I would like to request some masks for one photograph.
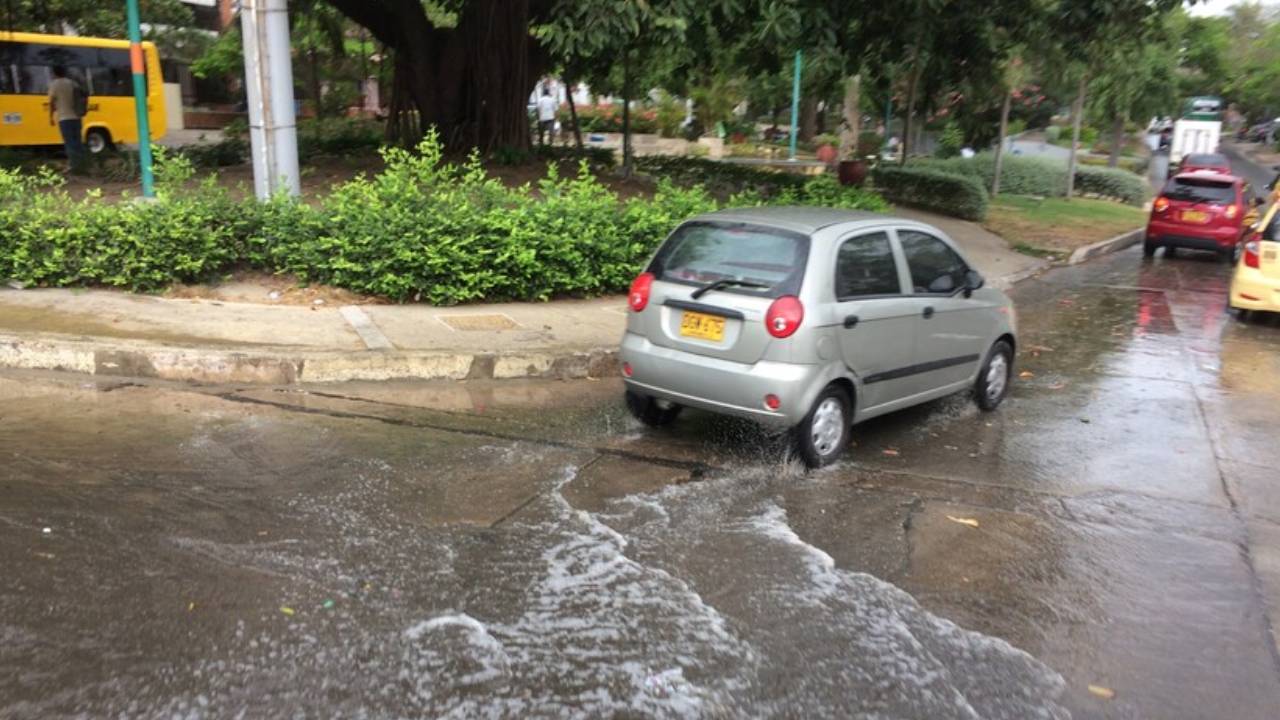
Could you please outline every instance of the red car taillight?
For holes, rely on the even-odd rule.
[[[1157,213],[1162,213],[1168,210],[1170,203],[1167,197],[1160,196],[1154,202],[1153,208]]]
[[[649,300],[652,284],[655,279],[653,273],[645,272],[637,276],[633,281],[630,287],[628,298],[629,305],[633,311],[640,312],[647,306]]]
[[[803,305],[797,297],[789,295],[776,299],[770,306],[766,314],[765,323],[768,331],[774,338],[785,338],[795,333],[802,323],[804,315]]]
[[[1255,240],[1251,240],[1244,245],[1243,252],[1243,261],[1245,266],[1256,269],[1260,268],[1259,243]]]

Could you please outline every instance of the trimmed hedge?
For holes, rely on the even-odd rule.
[[[341,184],[314,206],[282,196],[265,203],[234,199],[211,178],[193,187],[194,163],[180,153],[157,152],[157,202],[104,203],[96,194],[77,201],[66,192],[62,178],[49,170],[38,176],[0,169],[0,277],[33,286],[101,285],[152,292],[175,282],[196,282],[218,277],[238,267],[292,273],[302,279],[402,301],[423,301],[442,305],[481,300],[532,300],[622,292],[655,248],[679,222],[720,205],[700,187],[681,188],[662,180],[654,197],[621,199],[595,178],[583,161],[575,178],[561,178],[552,164],[536,187],[508,188],[486,173],[475,156],[462,165],[444,162],[440,144],[433,133],[415,151],[383,149],[384,171]],[[779,193],[775,201],[884,209],[884,201],[872,192],[842,189],[830,179],[817,179]],[[759,193],[734,196],[735,205],[765,203]]]
[[[754,192],[767,199],[776,196],[785,188],[801,189],[808,180],[807,176],[761,169],[741,164],[692,157],[655,155],[638,157],[634,160],[637,168],[646,174],[666,179],[680,186],[702,186],[713,195],[724,198],[744,192]]]
[[[1118,168],[1083,166],[1077,166],[1075,188],[1077,194],[1089,194],[1120,201],[1132,205],[1142,205],[1149,195],[1149,186],[1145,178]]]
[[[1066,167],[1063,163],[1047,159],[1016,156],[1005,154],[1001,176],[1001,193],[1046,197],[1064,197],[1066,192]],[[1121,169],[1077,164],[1075,187],[1077,193],[1095,195],[1135,205],[1143,204],[1148,194],[1147,180],[1143,176]],[[907,166],[974,178],[985,188],[990,188],[994,177],[994,154],[987,152],[970,159],[956,158],[945,160],[922,158],[909,161]]]
[[[932,168],[913,166],[882,166],[874,172],[875,186],[885,197],[894,202],[939,212],[968,220],[981,221],[986,217],[989,200],[987,192],[977,179],[963,175],[953,174]]]

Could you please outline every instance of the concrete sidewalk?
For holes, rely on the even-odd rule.
[[[102,375],[219,383],[257,383],[340,382],[357,380],[555,377],[602,377],[616,372],[615,351],[626,322],[625,296],[588,300],[472,305],[445,308],[421,305],[291,305],[163,298],[107,290],[13,289],[0,289],[0,367],[67,370]],[[899,214],[936,224],[960,243],[973,263],[995,285],[1006,286],[1047,266],[1043,261],[1011,251],[1002,239],[971,223],[905,210]]]

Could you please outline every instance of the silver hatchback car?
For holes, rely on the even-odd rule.
[[[620,354],[629,410],[648,425],[671,423],[684,406],[754,419],[778,428],[793,429],[796,453],[811,467],[826,465],[844,452],[854,423],[970,388],[982,410],[996,409],[1010,388],[1016,340],[1016,315],[1010,299],[1000,290],[988,287],[945,234],[928,224],[877,214],[828,209],[779,207],[729,210],[702,215],[683,223],[665,241],[629,290],[629,316]]]

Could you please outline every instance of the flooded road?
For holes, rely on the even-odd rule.
[[[809,475],[785,460],[779,443],[751,426],[690,411],[667,430],[645,430],[625,414],[617,381],[360,384],[306,388],[200,388],[43,373],[0,373],[0,717],[521,717],[1276,718],[1280,673],[1272,621],[1280,614],[1280,460],[1273,429],[1280,417],[1280,322],[1241,323],[1223,312],[1228,268],[1190,254],[1144,262],[1134,250],[1019,285],[1021,379],[1001,411],[981,415],[965,397],[949,399],[860,425],[846,461]]]

